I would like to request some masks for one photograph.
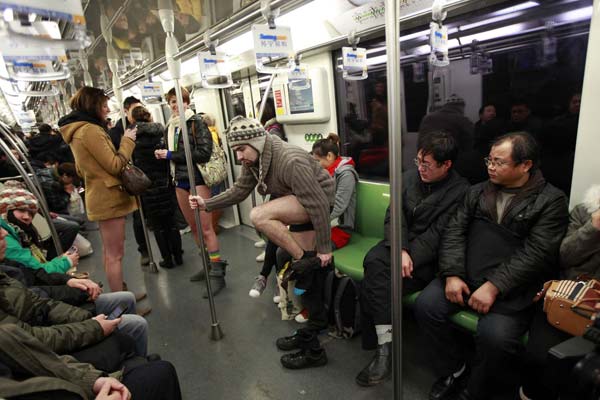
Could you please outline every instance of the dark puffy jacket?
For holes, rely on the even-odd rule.
[[[452,170],[445,180],[431,184],[422,183],[417,169],[403,173],[403,190],[402,241],[402,248],[408,251],[415,267],[415,273],[420,274],[422,271],[424,280],[437,265],[438,250],[440,241],[447,224],[469,188],[468,181]],[[385,235],[386,245],[390,248],[390,210],[388,206],[385,219]]]
[[[61,214],[68,214],[68,207],[70,196],[64,189],[62,184],[59,181],[52,168],[47,168],[41,161],[33,160],[31,164],[39,181],[45,198],[48,204],[50,211]]]
[[[165,131],[162,125],[157,123],[151,123],[139,122],[137,125],[137,131],[136,146],[133,153],[134,164],[143,171],[152,181],[152,185],[142,196],[142,200],[146,218],[156,218],[167,217],[173,215],[174,207],[172,196],[173,187],[170,183],[169,162],[163,159],[159,160],[155,158],[154,153],[156,149],[161,148],[164,142]]]
[[[73,162],[73,155],[68,145],[64,141],[61,135],[39,134],[34,136],[27,141],[27,145],[32,159],[36,159],[41,153],[49,153],[55,156],[60,163],[65,162]]]
[[[439,110],[426,115],[421,122],[419,129],[419,137],[426,134],[437,131],[444,131],[452,135],[456,141],[460,152],[470,151],[473,147],[474,141],[474,125],[464,114],[461,107],[451,104],[446,104]]]
[[[0,325],[15,324],[29,333],[46,345],[50,350],[60,354],[68,353],[99,342],[104,338],[103,331],[99,323],[91,319],[92,314],[88,312],[61,302],[41,298],[18,282],[4,274],[0,272]]]
[[[522,310],[532,304],[532,299],[545,280],[557,275],[557,266],[559,246],[568,226],[568,209],[565,194],[546,182],[540,172],[536,172],[507,207],[500,223],[496,221],[496,196],[498,188],[489,181],[472,186],[465,196],[463,203],[449,223],[441,242],[439,253],[439,268],[441,277],[457,276],[464,280],[473,291],[488,280],[501,291],[492,308],[494,312],[512,312]]]
[[[200,164],[208,162],[212,154],[213,139],[210,131],[199,115],[194,115],[186,121],[188,130],[189,140],[191,147],[193,164]],[[183,140],[183,136],[181,133],[178,137],[178,145],[176,151],[171,151],[171,156],[170,160],[175,163],[175,175],[173,178],[177,181],[189,181]],[[205,184],[197,167],[195,171],[196,184]]]

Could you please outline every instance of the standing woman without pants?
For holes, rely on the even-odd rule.
[[[182,256],[182,246],[180,234],[175,224],[174,217],[176,205],[173,200],[174,189],[171,183],[169,171],[169,163],[164,159],[156,159],[154,153],[157,148],[164,148],[164,138],[165,130],[161,124],[152,122],[152,118],[147,109],[142,106],[138,106],[131,111],[131,116],[137,124],[137,134],[136,147],[133,154],[136,166],[143,170],[146,175],[151,179],[152,185],[141,197],[146,219],[153,230],[163,260],[158,263],[163,268],[172,268],[183,263]]]
[[[90,87],[82,87],[69,102],[73,111],[59,120],[60,129],[65,142],[69,144],[73,152],[78,173],[84,179],[86,190],[86,201],[89,221],[98,221],[103,247],[103,259],[105,271],[111,291],[123,291],[122,259],[124,254],[125,230],[125,216],[137,209],[135,198],[129,195],[123,188],[120,174],[131,158],[135,145],[136,129],[127,129],[117,151],[108,135],[106,119],[109,113],[108,98],[101,89]]]
[[[190,207],[188,200],[191,185],[188,174],[183,139],[179,125],[179,114],[175,90],[175,87],[167,93],[166,98],[172,112],[172,116],[167,124],[167,140],[168,150],[155,150],[156,159],[165,159],[170,160],[171,175],[176,184],[176,193],[179,206],[192,232],[197,243],[200,243],[194,217],[194,213]],[[182,87],[182,93],[185,116],[193,164],[205,163],[209,161],[212,153],[213,145],[212,135],[200,116],[195,114],[189,107],[190,99],[188,91]],[[213,294],[215,295],[225,287],[225,270],[226,262],[220,258],[218,241],[212,225],[212,218],[210,213],[203,211],[200,214],[204,240],[209,254],[211,267],[209,276],[211,280]],[[195,183],[197,194],[203,198],[211,198],[210,188],[205,183],[199,170],[195,170]],[[189,279],[193,281],[200,281],[205,279],[204,271],[202,270]],[[208,293],[204,293],[204,297],[208,297]]]
[[[355,168],[355,163],[351,157],[343,157],[339,155],[339,138],[337,134],[331,133],[326,139],[322,139],[316,142],[312,148],[312,152],[313,156],[321,165],[336,180],[335,203],[330,218],[333,227],[331,233],[334,249],[339,249],[345,246],[350,240],[351,234],[355,227],[356,191],[356,184],[359,178]]]

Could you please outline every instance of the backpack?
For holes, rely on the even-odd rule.
[[[330,322],[334,327],[335,331],[330,334],[338,338],[351,338],[360,333],[361,327],[361,314],[359,300],[359,288],[357,283],[348,276],[337,276],[336,272],[332,271],[326,278],[324,293],[325,307],[328,312]]]
[[[226,162],[224,150],[218,143],[213,140],[212,153],[209,161],[203,164],[197,164],[197,167],[201,174],[205,183],[209,188],[219,184],[224,181],[227,177]],[[191,129],[194,142],[196,142],[196,123],[199,121],[195,119],[192,123],[192,129]],[[200,122],[204,123],[201,119]]]

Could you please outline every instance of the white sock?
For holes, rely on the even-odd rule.
[[[519,386],[519,396],[521,400],[531,400],[524,392],[522,385],[520,388]]]
[[[382,345],[384,344],[392,341],[392,325],[375,325],[375,327],[377,335],[378,345]]]
[[[463,365],[459,370],[454,373],[453,374],[454,377],[457,378],[462,375],[466,368],[466,364],[463,364]]]

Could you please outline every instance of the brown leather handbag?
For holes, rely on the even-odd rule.
[[[594,306],[600,301],[600,282],[596,280],[590,280],[586,282],[580,281],[561,280],[559,281],[548,281],[544,286],[545,297],[544,298],[544,310],[547,315],[547,319],[550,324],[556,328],[575,336],[579,336],[583,335],[584,331],[593,324],[593,317],[597,311]]]
[[[146,175],[142,170],[135,166],[131,163],[128,163],[124,168],[121,173],[121,178],[124,188],[126,192],[133,196],[138,196],[142,194],[151,186],[152,182]]]

